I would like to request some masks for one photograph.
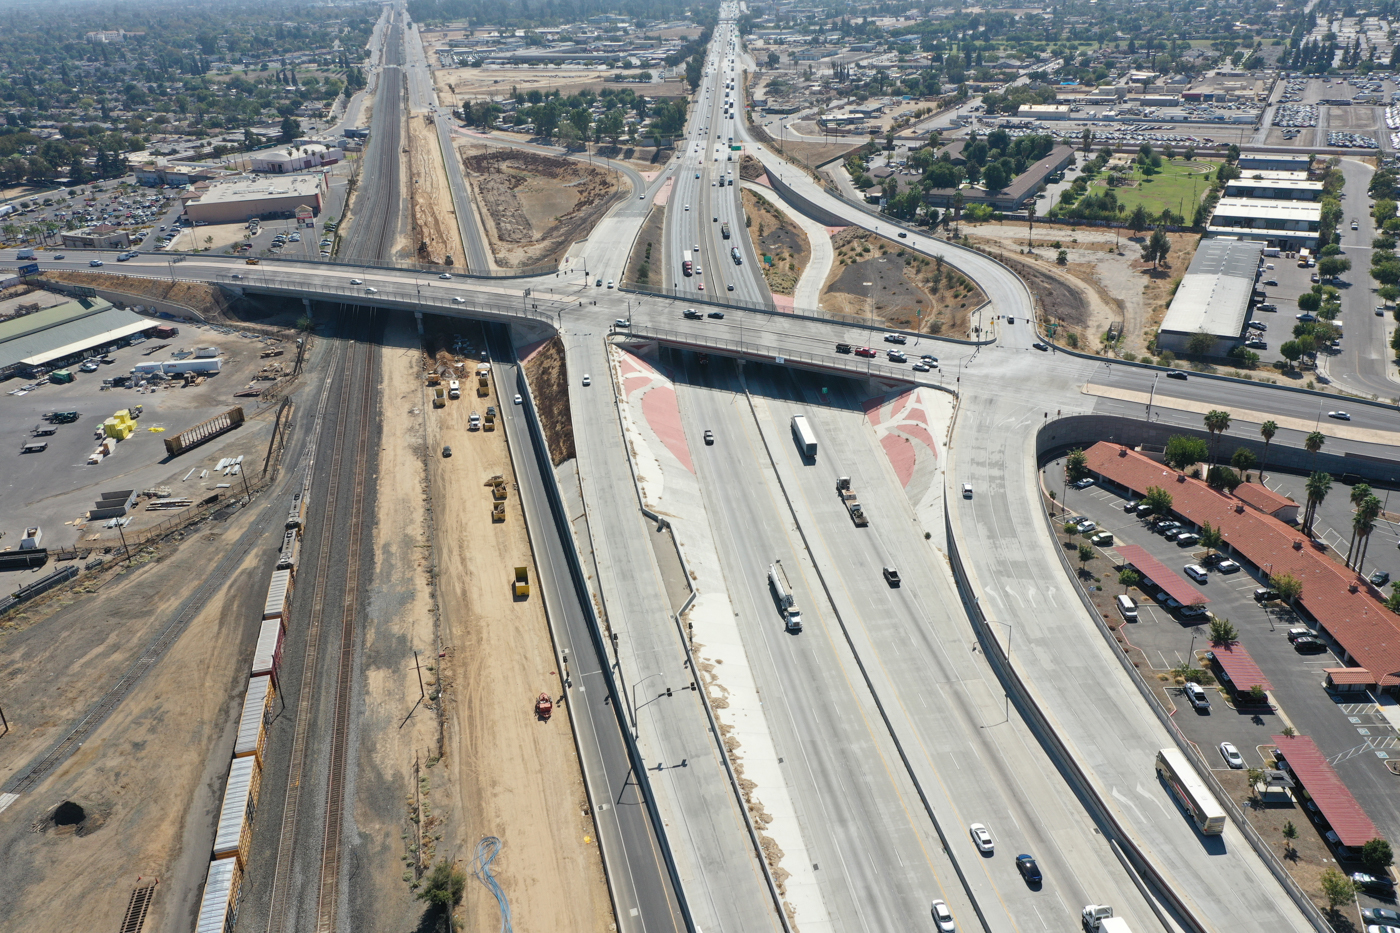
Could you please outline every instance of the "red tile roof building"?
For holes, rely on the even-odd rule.
[[[1304,584],[1297,605],[1317,622],[1344,649],[1348,663],[1356,663],[1371,673],[1371,683],[1392,694],[1400,687],[1400,617],[1388,610],[1365,579],[1330,559],[1299,530],[1246,504],[1245,500],[1213,488],[1120,445],[1100,441],[1086,452],[1088,469],[1141,497],[1151,485],[1164,488],[1172,495],[1172,514],[1199,527],[1207,522],[1220,530],[1228,548],[1271,576],[1289,574]]]

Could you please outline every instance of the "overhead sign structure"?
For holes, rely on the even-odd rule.
[[[37,262],[19,266],[16,271],[20,276],[34,275],[39,273],[39,266]]]

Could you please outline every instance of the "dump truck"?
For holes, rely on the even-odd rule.
[[[433,401],[432,402],[434,408],[441,408],[445,407],[446,401],[446,390],[444,386],[439,385],[434,387]]]
[[[489,368],[483,366],[477,370],[477,393],[478,397],[487,397],[489,394]]]
[[[1133,933],[1125,920],[1113,916],[1113,908],[1108,905],[1086,905],[1083,909],[1081,917],[1083,927],[1087,933]]]
[[[869,523],[861,505],[857,500],[856,494],[852,491],[849,477],[840,477],[837,482],[836,489],[838,495],[847,509],[856,527],[866,527]]]
[[[722,238],[727,240],[731,238],[731,232],[729,222],[723,222],[721,225],[721,230]]]
[[[524,566],[514,567],[514,596],[517,598],[526,598],[530,593],[530,585],[528,579],[528,568]]]
[[[770,566],[769,579],[779,610],[785,621],[785,629],[790,632],[802,632],[802,613],[795,601],[793,589],[780,560],[776,560]]]

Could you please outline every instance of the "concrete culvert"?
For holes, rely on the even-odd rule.
[[[64,801],[55,810],[52,816],[53,823],[58,826],[76,826],[82,823],[86,818],[87,814],[82,806],[71,801]]]

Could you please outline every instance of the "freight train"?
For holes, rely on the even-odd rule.
[[[224,933],[235,926],[251,845],[253,821],[258,808],[268,730],[276,705],[274,701],[279,691],[283,646],[290,620],[290,602],[298,563],[306,512],[306,490],[294,494],[285,525],[285,533],[268,586],[251,668],[239,715],[236,741],[228,770],[195,927],[196,933]]]

